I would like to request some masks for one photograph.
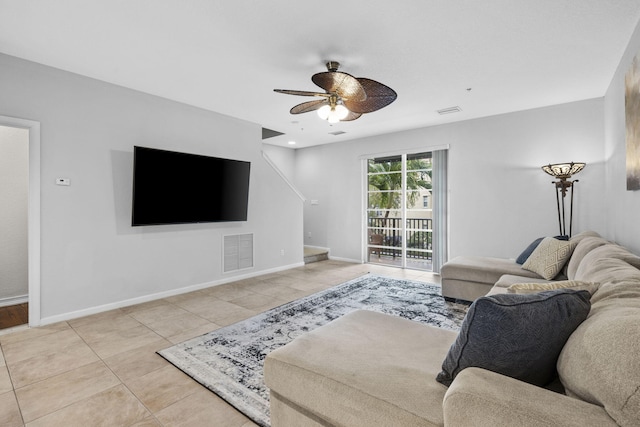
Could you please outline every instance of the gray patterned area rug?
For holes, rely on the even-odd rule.
[[[458,330],[468,307],[462,304],[445,301],[441,295],[439,286],[422,282],[395,279],[368,274],[337,286],[275,308],[251,318],[187,341],[158,352],[164,358],[201,384],[217,394],[259,425],[269,427],[269,392],[263,381],[263,362],[268,353],[286,344],[301,334],[314,329],[354,310],[363,309],[381,312],[452,330]]]

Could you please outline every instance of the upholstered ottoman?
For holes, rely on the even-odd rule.
[[[456,338],[457,332],[436,328],[401,318],[369,311],[356,311],[299,337],[287,345],[269,354],[266,359],[264,369],[266,385],[271,389],[271,423],[273,427],[305,426],[443,426],[442,401],[447,388],[435,380],[450,347]]]

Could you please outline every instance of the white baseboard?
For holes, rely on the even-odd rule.
[[[147,302],[170,297],[204,289],[236,281],[255,277],[299,267],[304,266],[303,262],[288,265],[226,278],[214,281],[189,286],[134,298],[75,311],[42,318],[39,326],[51,324],[96,314],[107,311],[139,304]]]
[[[20,295],[22,296],[18,296],[5,298],[0,299],[0,307],[10,306],[15,305],[26,303],[28,303],[28,295]]]

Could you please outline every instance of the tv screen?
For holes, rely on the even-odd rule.
[[[132,210],[132,226],[209,222],[247,221],[247,213],[249,186],[250,162],[199,155],[135,146],[134,151],[133,193]]]

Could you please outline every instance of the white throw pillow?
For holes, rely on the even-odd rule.
[[[552,280],[561,270],[570,257],[575,247],[576,243],[571,241],[560,240],[550,237],[545,237],[542,241],[523,265],[522,268],[536,273],[547,280]]]
[[[586,290],[593,294],[598,288],[599,284],[600,283],[570,280],[563,281],[559,281],[547,283],[518,283],[510,285],[507,289],[507,293],[525,294],[560,289]]]

